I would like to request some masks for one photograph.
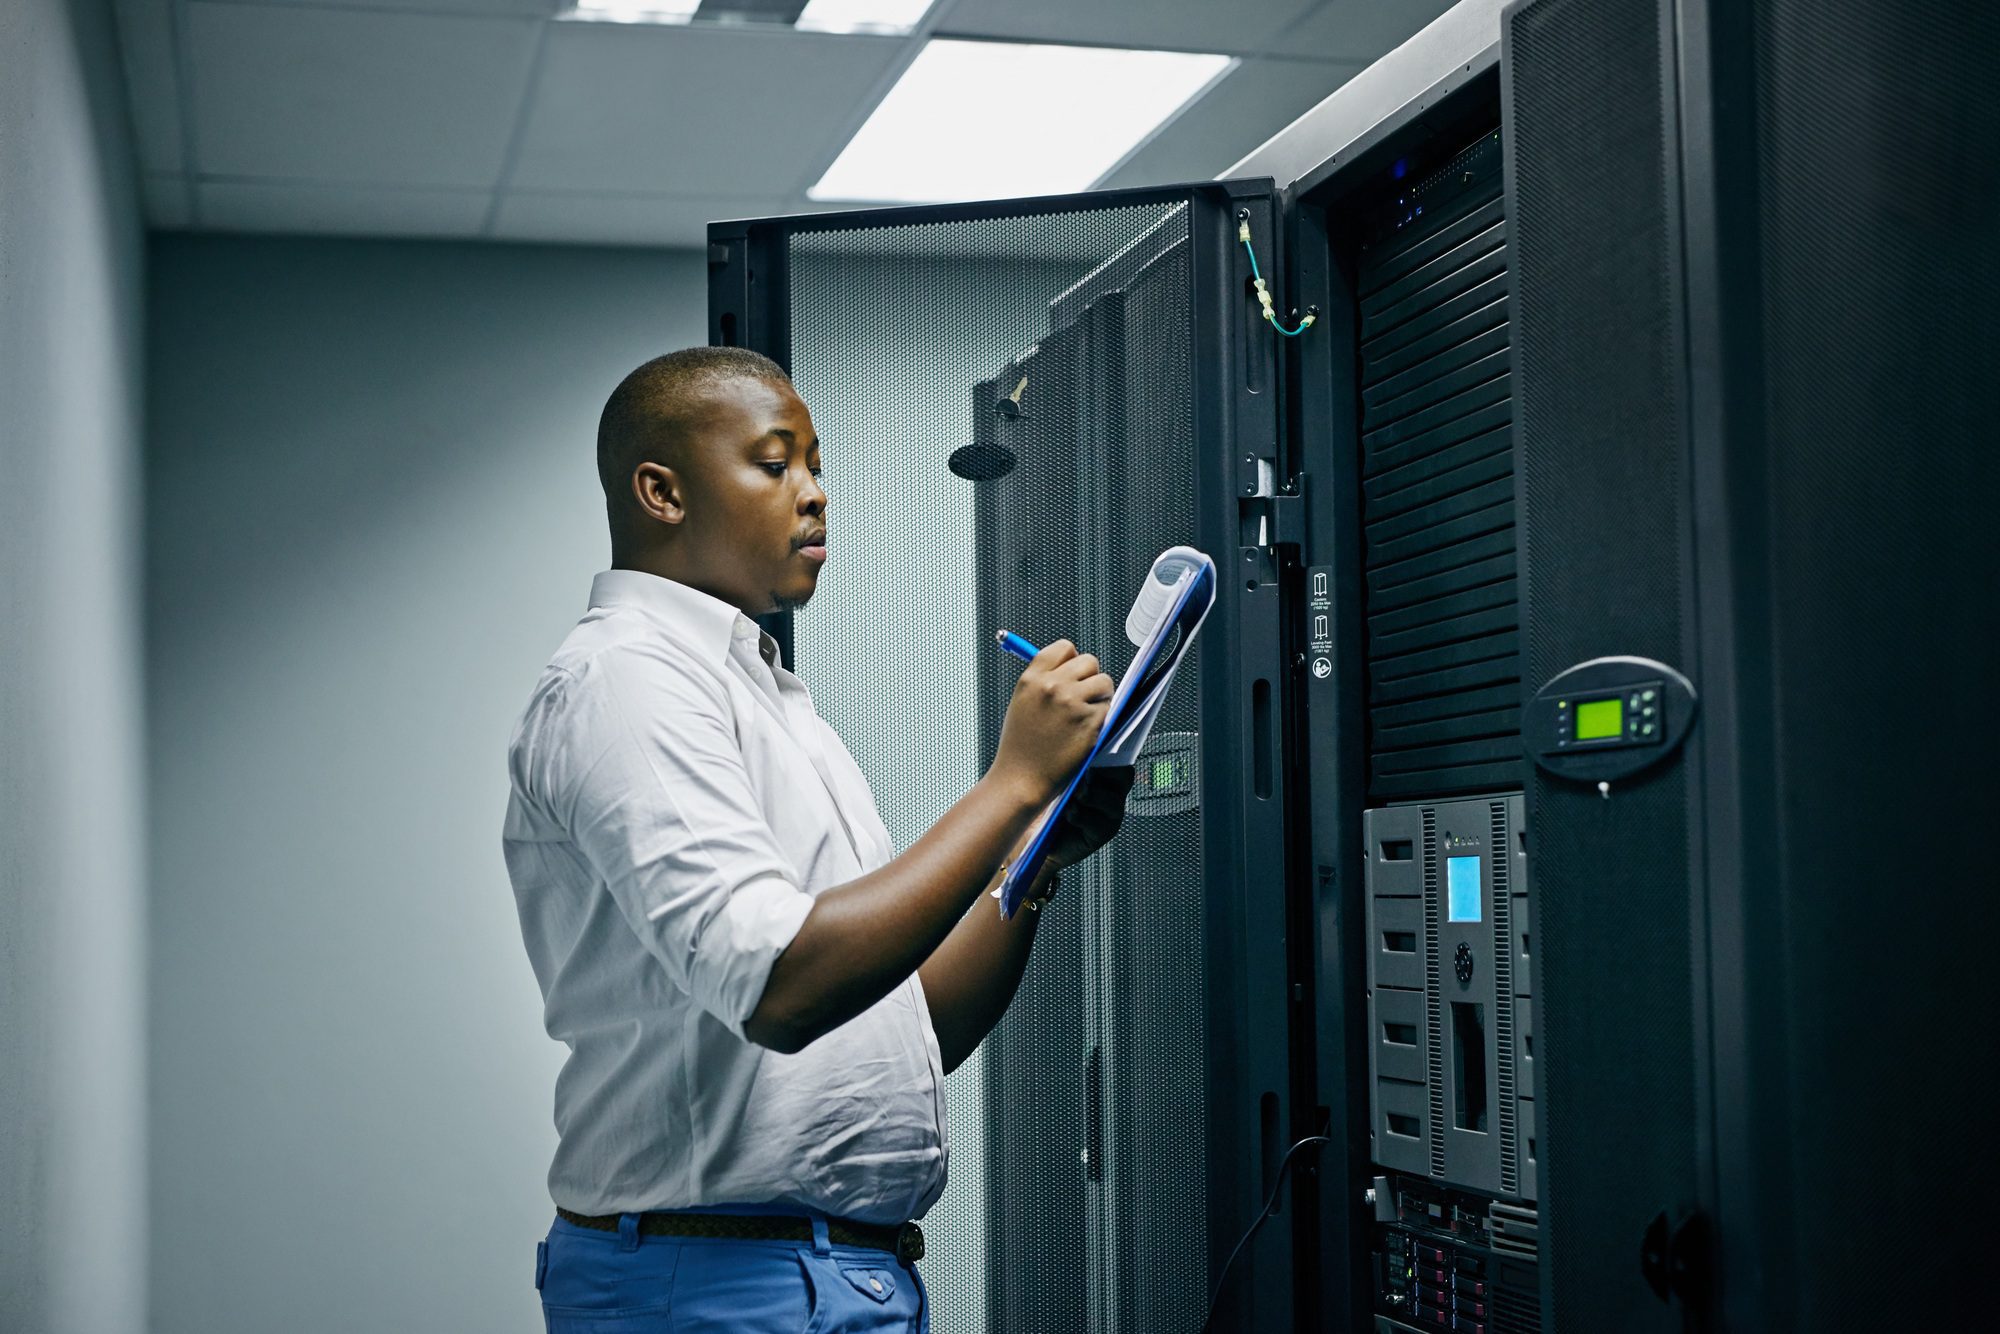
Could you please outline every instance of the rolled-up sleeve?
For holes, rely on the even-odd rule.
[[[724,687],[671,647],[609,651],[548,682],[528,717],[520,750],[551,809],[670,980],[739,1037],[762,995],[774,962],[795,936],[813,904],[779,846],[750,783]]]

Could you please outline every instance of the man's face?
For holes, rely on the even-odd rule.
[[[694,432],[678,475],[686,506],[678,540],[697,585],[752,615],[803,605],[813,594],[826,554],[826,497],[818,482],[821,452],[809,411],[791,387],[748,378],[719,380],[709,391],[705,423]]]

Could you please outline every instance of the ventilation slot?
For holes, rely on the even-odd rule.
[[[1495,1287],[1492,1294],[1488,1327],[1492,1334],[1539,1334],[1542,1328],[1538,1299],[1532,1294],[1519,1292],[1503,1287]]]
[[[1501,1191],[1509,1195],[1520,1193],[1516,1087],[1516,1044],[1512,971],[1511,888],[1509,870],[1506,803],[1497,801],[1489,804],[1493,908],[1495,993],[1496,1087]]]
[[[1372,222],[1357,255],[1360,304],[1366,632],[1370,721],[1369,795],[1375,799],[1428,797],[1520,786],[1519,683],[1509,317],[1509,257],[1502,194],[1500,139],[1496,130],[1405,189]]]
[[[1498,1202],[1494,1202],[1489,1208],[1489,1223],[1491,1243],[1494,1250],[1532,1257],[1538,1256],[1539,1248],[1539,1216],[1535,1209]]]
[[[1427,1027],[1428,1031],[1428,1098],[1432,1127],[1445,1125],[1444,1088],[1444,1044],[1439,949],[1439,897],[1435,811],[1426,808],[1422,813],[1422,824]],[[1433,1177],[1442,1177],[1445,1169],[1445,1135],[1440,1131],[1430,1136],[1430,1172]]]

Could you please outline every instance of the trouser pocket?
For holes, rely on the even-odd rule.
[[[672,1293],[681,1247],[674,1239],[634,1237],[629,1247],[618,1235],[591,1231],[558,1222],[538,1250],[536,1275],[549,1334],[669,1334]]]
[[[816,1256],[802,1255],[818,1292],[819,1312],[812,1324],[812,1334],[908,1334],[917,1329],[923,1301],[921,1287],[912,1271],[887,1258],[834,1255]]]

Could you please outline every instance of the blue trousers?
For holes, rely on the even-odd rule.
[[[582,1228],[557,1218],[538,1250],[536,1286],[540,1290],[548,1334],[859,1334],[930,1334],[927,1295],[917,1272],[885,1251],[829,1245],[823,1220],[816,1219],[814,1242],[732,1240],[638,1235],[638,1215],[624,1215],[618,1234]]]

